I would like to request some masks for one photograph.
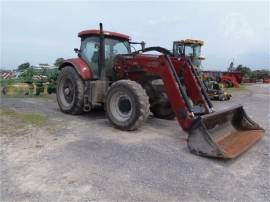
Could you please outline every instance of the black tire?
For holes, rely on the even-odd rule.
[[[149,109],[150,105],[149,103],[149,99],[145,91],[140,84],[134,81],[128,80],[119,80],[111,85],[111,86],[108,90],[105,102],[105,108],[106,114],[110,122],[116,127],[122,130],[134,130],[138,128],[142,124],[144,120],[146,120],[149,114]]]
[[[225,101],[226,99],[225,95],[220,95],[219,97],[219,101]]]
[[[150,109],[151,111],[154,115],[156,117],[161,119],[172,120],[175,118],[175,114],[171,107],[169,103],[165,105],[161,105],[157,104],[153,106],[152,105]]]
[[[83,81],[78,74],[74,68],[75,67],[69,66],[65,66],[65,67],[61,69],[61,71],[58,76],[57,82],[56,93],[57,101],[61,111],[65,113],[73,114],[74,115],[81,114],[83,111],[83,107],[84,101],[83,103],[84,93],[84,85]]]
[[[161,79],[156,79],[156,80],[145,82],[147,83],[143,83],[143,86],[146,91],[146,92],[150,99],[149,98],[150,106],[150,110],[156,118],[171,120],[175,118],[175,114],[172,109],[167,96],[165,92],[164,91],[164,86],[163,82],[158,81]],[[154,85],[153,82],[156,82]]]
[[[225,80],[224,83],[224,87],[227,88],[231,88],[233,86],[231,82],[229,80]]]

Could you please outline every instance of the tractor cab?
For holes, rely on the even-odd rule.
[[[201,56],[201,47],[203,46],[204,42],[200,40],[186,39],[185,40],[175,41],[173,43],[173,55],[176,57],[185,57],[190,58],[190,59],[192,63],[195,67],[200,68],[201,62],[201,60],[204,60],[205,58]]]
[[[78,55],[88,66],[90,68],[93,75],[92,79],[100,79],[109,77],[109,78],[113,76],[113,67],[115,56],[119,54],[127,54],[131,52],[130,43],[130,37],[126,35],[114,32],[104,31],[100,32],[100,30],[86,30],[79,33],[78,35],[81,39],[81,43],[80,50],[74,49],[78,54]]]

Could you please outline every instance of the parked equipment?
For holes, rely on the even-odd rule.
[[[173,41],[173,55],[176,57],[184,57],[188,58],[198,73],[196,74],[200,75],[200,79],[201,79],[204,87],[207,92],[210,99],[212,100],[216,100],[223,101],[228,100],[231,98],[231,94],[225,92],[223,87],[220,87],[224,85],[228,88],[228,84],[233,84],[229,81],[235,81],[237,85],[239,85],[238,84],[234,77],[230,75],[224,76],[219,77],[220,84],[216,80],[210,81],[204,77],[204,71],[201,70],[201,61],[205,59],[205,57],[201,56],[201,48],[204,44],[205,43],[201,40],[188,39],[177,41]]]
[[[206,82],[207,87],[207,91],[208,95],[211,100],[216,100],[221,101],[230,100],[231,96],[232,95],[224,91],[223,85],[218,83],[215,81],[208,81],[210,82]]]
[[[214,112],[212,104],[189,60],[185,58],[174,58],[166,48],[156,47],[143,48],[139,51],[132,52],[130,47],[132,43],[129,36],[122,34],[113,32],[103,31],[102,23],[99,30],[88,30],[78,33],[81,40],[81,45],[80,49],[75,49],[79,57],[74,59],[67,60],[61,64],[58,78],[57,93],[57,100],[60,108],[63,112],[73,114],[78,114],[84,111],[89,111],[94,108],[100,106],[104,106],[108,118],[113,125],[122,130],[134,130],[138,128],[148,116],[150,109],[156,115],[162,114],[163,109],[172,109],[180,126],[189,134],[188,139],[188,146],[191,152],[200,155],[221,158],[234,158],[246,150],[262,137],[264,131],[259,125],[248,118],[242,106],[227,109],[221,112]],[[162,55],[142,54],[149,51],[159,51]],[[193,106],[200,106],[202,109],[200,113],[194,113]]]
[[[203,60],[205,60],[205,57],[201,56],[201,48],[204,44],[205,43],[201,40],[187,39],[183,40],[175,41],[173,43],[173,55],[176,57],[185,57],[190,59],[192,64],[197,68],[200,69],[202,59]]]
[[[243,80],[243,76],[242,73],[238,72],[218,71],[214,71],[204,70],[203,72],[202,70],[202,75],[205,80],[209,80],[216,81],[223,84],[225,88],[230,88],[232,87],[237,88],[241,87],[239,85],[242,81]]]

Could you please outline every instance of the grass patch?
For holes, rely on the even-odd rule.
[[[18,119],[25,122],[36,125],[42,125],[46,123],[47,122],[47,118],[44,116],[40,114],[36,113],[19,113],[14,110],[9,108],[5,108],[1,107],[0,110],[0,117],[5,116],[9,116],[7,117]]]

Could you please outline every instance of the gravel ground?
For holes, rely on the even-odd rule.
[[[112,127],[101,110],[78,116],[73,116],[61,113],[54,98],[9,98],[1,97],[1,109],[12,109],[21,114],[28,113],[34,113],[46,117],[43,124],[34,124],[12,116],[2,116],[0,128],[1,146],[1,190],[0,201],[114,201],[118,200],[133,201],[270,201],[269,160],[270,149],[269,132],[269,118],[270,85],[256,84],[247,87],[243,90],[232,90],[233,97],[230,101],[220,102],[214,102],[215,108],[220,109],[238,104],[242,104],[250,117],[266,129],[264,138],[248,151],[236,159],[224,161],[200,157],[189,153],[186,143],[187,136],[178,125],[176,121],[169,121],[153,118],[149,118],[142,128],[134,132],[123,132]]]

